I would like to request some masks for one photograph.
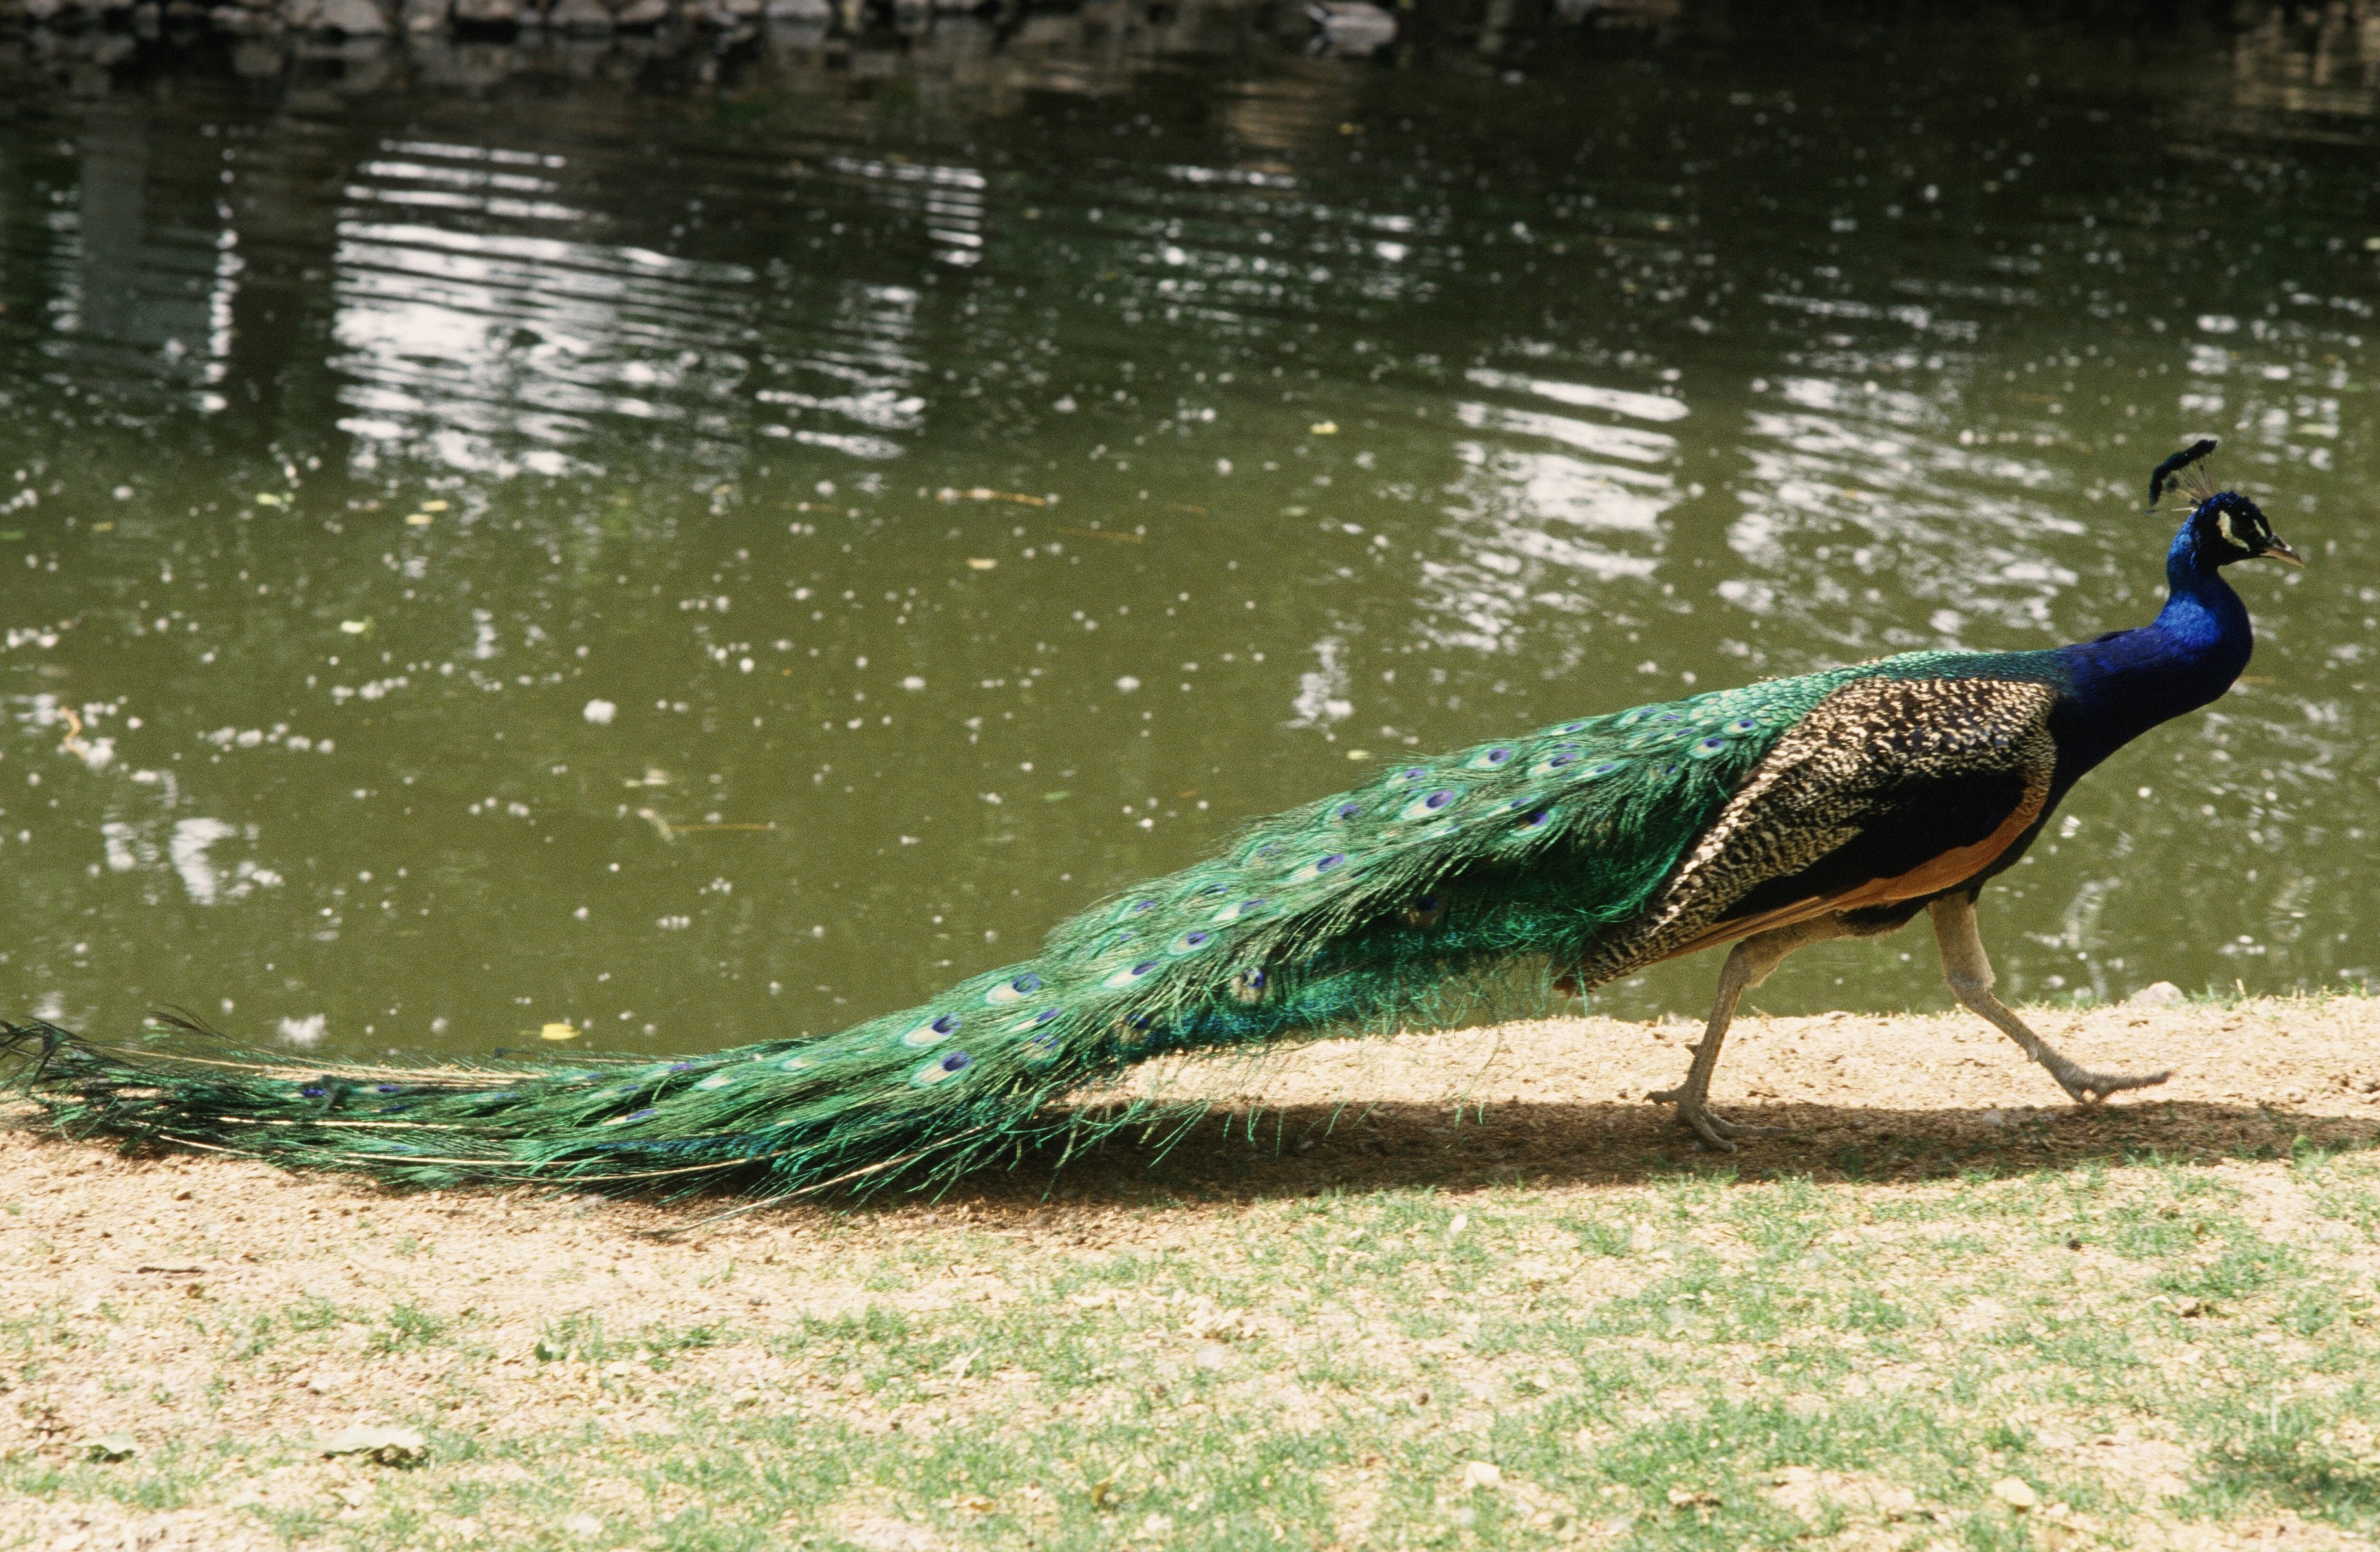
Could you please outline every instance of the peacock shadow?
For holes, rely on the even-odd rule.
[[[2380,1120],[2204,1101],[2153,1101],[2005,1111],[1972,1108],[1912,1109],[1794,1103],[1730,1107],[1731,1117],[1780,1132],[1743,1141],[1732,1156],[1706,1153],[1660,1109],[1641,1102],[1521,1101],[1456,1109],[1442,1100],[1213,1110],[1196,1120],[1120,1129],[1082,1148],[1028,1150],[1008,1169],[985,1170],[950,1184],[939,1200],[990,1211],[1038,1211],[1193,1205],[1427,1188],[1446,1192],[1637,1185],[1688,1174],[1747,1182],[1787,1177],[1840,1185],[2058,1171],[2124,1163],[2205,1164],[2289,1157],[2299,1150],[2351,1151],[2380,1146]],[[861,1196],[849,1209],[914,1204],[916,1196],[897,1189]]]

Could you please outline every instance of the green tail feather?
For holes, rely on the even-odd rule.
[[[1391,770],[1360,789],[1253,824],[1220,855],[1076,915],[1052,931],[1038,957],[965,980],[923,1006],[820,1037],[759,1044],[690,1061],[459,1069],[302,1066],[266,1052],[131,1051],[94,1046],[43,1025],[0,1026],[0,1048],[27,1060],[19,1083],[61,1131],[229,1151],[293,1166],[357,1169],[415,1184],[535,1181],[617,1188],[689,1189],[736,1175],[764,1196],[906,1178],[944,1181],[1084,1123],[1057,1101],[1160,1051],[1262,1044],[1330,1031],[1440,1023],[1463,1012],[1482,974],[1524,954],[1573,965],[1630,924],[1779,735],[1857,670],[1838,670],[1608,715]]]

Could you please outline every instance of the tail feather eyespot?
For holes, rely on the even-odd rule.
[[[998,1006],[1023,1000],[1039,991],[1043,985],[1042,979],[1038,974],[1027,972],[993,988],[985,994],[984,1000],[988,1004]]]
[[[960,1014],[943,1014],[921,1023],[900,1037],[900,1044],[915,1049],[936,1044],[959,1029],[964,1022]]]
[[[1442,892],[1425,892],[1411,900],[1402,912],[1402,918],[1407,926],[1421,928],[1434,928],[1444,920],[1447,911],[1447,898]]]
[[[1304,866],[1292,874],[1287,881],[1293,883],[1308,882],[1340,870],[1349,860],[1345,854],[1332,853],[1325,855]]]
[[[1451,789],[1439,789],[1409,803],[1400,811],[1399,819],[1408,822],[1436,816],[1458,800],[1459,794]]]
[[[918,1086],[929,1086],[947,1081],[964,1073],[974,1064],[974,1059],[967,1051],[954,1050],[922,1063],[911,1072],[910,1082]]]

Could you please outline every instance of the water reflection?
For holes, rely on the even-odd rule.
[[[92,1023],[176,1001],[328,1045],[502,1039],[552,1014],[679,1047],[820,1027],[1004,958],[1099,891],[1196,856],[1236,819],[1346,784],[1369,758],[1912,646],[2032,646],[2134,624],[2156,605],[2162,524],[2138,515],[2140,474],[2177,434],[2222,433],[2228,470],[2320,553],[2303,576],[2247,579],[2265,640],[2239,694],[2119,758],[1990,902],[2002,972],[2022,995],[2120,994],[2152,978],[2283,987],[2368,979],[2380,772],[2368,734],[2373,543],[2358,518],[2374,467],[2355,408],[2373,380],[2367,43],[2353,29],[2259,23],[2230,39],[2237,71],[2208,91],[2203,43],[2180,36],[2118,63],[2098,32],[1958,24],[1808,41],[1684,7],[1667,34],[1580,35],[1519,11],[1414,28],[1372,61],[1314,55],[1240,12],[1109,8],[881,31],[480,43],[411,37],[364,49],[254,39],[220,72],[46,33],[0,47],[0,898],[27,932],[0,951],[0,991]],[[1778,1006],[1935,1000],[1928,950],[1895,946],[1799,961],[1762,994]],[[1707,969],[1689,964],[1612,992],[1625,1010],[1698,1002]]]

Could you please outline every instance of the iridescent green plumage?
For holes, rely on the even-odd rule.
[[[1609,960],[1653,895],[1782,734],[1848,678],[1914,666],[1900,661],[1759,684],[1561,725],[1387,770],[1362,787],[1251,825],[1218,856],[1084,912],[1052,930],[1038,957],[965,980],[928,1004],[823,1037],[747,1047],[692,1061],[472,1070],[299,1067],[278,1056],[241,1053],[223,1059],[96,1048],[39,1025],[13,1031],[20,1049],[41,1051],[29,1088],[63,1130],[229,1149],[289,1164],[361,1169],[414,1183],[530,1180],[697,1185],[722,1173],[745,1173],[766,1194],[849,1179],[947,1178],[1077,1124],[1057,1101],[1158,1052],[1271,1042],[1330,1031],[1441,1023],[1470,1010],[1484,976],[1520,957],[1564,969]]]
[[[2163,1080],[2089,1072],[2056,1054],[1996,999],[1973,907],[1982,883],[2020,858],[2071,782],[2134,735],[2222,695],[2247,661],[2251,629],[2219,568],[2260,554],[2297,560],[2245,497],[2193,489],[2194,504],[2168,553],[2168,602],[2153,625],[2067,648],[2009,653],[1923,652],[1602,716],[1386,770],[1364,787],[1254,824],[1214,858],[1095,907],[1057,927],[1036,958],[966,980],[923,1006],[824,1037],[747,1047],[693,1061],[482,1070],[306,1068],[272,1056],[103,1049],[44,1025],[0,1026],[0,1049],[30,1058],[18,1082],[63,1131],[232,1151],[290,1164],[361,1169],[405,1182],[530,1181],[665,1189],[739,1176],[764,1196],[907,1178],[943,1180],[1086,1124],[1063,1100],[1154,1054],[1443,1022],[1474,1011],[1500,967],[1534,962],[1577,988],[1700,947],[1734,944],[1688,1081],[1661,1098],[1712,1147],[1743,1132],[1708,1110],[1710,1074],[1739,997],[1800,946],[1890,931],[1930,911],[1951,989],[2087,1102]],[[2159,467],[2151,489],[2206,455],[2204,443]]]

